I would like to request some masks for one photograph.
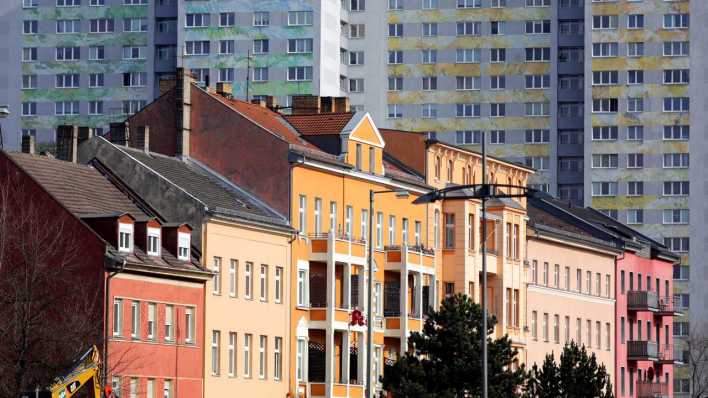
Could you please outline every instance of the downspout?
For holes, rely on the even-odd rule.
[[[106,262],[105,264],[107,269],[115,269],[114,273],[109,271],[108,275],[104,280],[104,290],[105,294],[104,301],[105,308],[104,309],[104,329],[102,379],[103,379],[104,393],[105,395],[105,387],[108,383],[107,377],[108,375],[108,348],[109,328],[108,326],[109,322],[110,300],[110,280],[124,269],[126,262],[125,258],[116,258],[106,254],[105,257]]]

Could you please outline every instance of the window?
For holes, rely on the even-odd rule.
[[[257,39],[253,40],[253,53],[256,54],[265,54],[269,52],[269,40],[267,39]]]
[[[606,42],[604,43],[593,43],[592,50],[592,57],[616,57],[618,54],[618,43],[614,42]]]
[[[56,20],[56,34],[60,34],[79,33],[81,29],[80,28],[80,20],[76,19],[71,20]]]
[[[110,33],[114,32],[115,28],[115,23],[114,19],[108,18],[100,18],[96,19],[91,19],[89,24],[91,33]]]
[[[505,30],[505,21],[491,21],[490,24],[490,34],[493,35],[503,35]]]
[[[302,307],[306,307],[308,302],[307,299],[307,271],[298,269],[298,275],[297,282],[297,306]]]
[[[663,14],[663,29],[687,29],[689,26],[689,14]]]
[[[288,11],[288,26],[309,26],[313,24],[313,11]],[[351,3],[354,4],[354,2]]]
[[[549,340],[549,317],[548,313],[544,313],[543,315],[542,326],[543,340],[546,342],[550,341]]]
[[[481,78],[477,76],[456,76],[456,90],[480,90],[480,82]]]
[[[297,339],[296,354],[296,378],[298,381],[302,381],[306,379],[305,372],[305,360],[308,354],[307,345],[307,340],[299,338]]]
[[[491,130],[490,133],[490,143],[493,144],[503,144],[506,142],[505,139],[505,131],[503,130]]]
[[[185,41],[185,55],[208,55],[210,52],[210,41]]]
[[[363,24],[350,24],[349,34],[349,38],[353,39],[357,39],[364,38],[365,36],[365,25]]]
[[[554,342],[559,344],[560,340],[560,334],[559,315],[555,314],[553,320],[553,324]]]
[[[237,357],[236,353],[237,339],[237,334],[233,332],[229,332],[228,358],[228,376],[233,377],[236,375],[236,369]]]
[[[33,47],[29,48],[23,48],[22,51],[22,62],[28,62],[37,61],[37,48]]]
[[[592,106],[592,113],[616,113],[618,110],[618,98],[602,98],[600,99],[593,99]]]
[[[288,81],[311,81],[313,78],[313,70],[312,66],[299,66],[295,67],[288,67]]]
[[[123,87],[145,87],[147,84],[147,72],[129,72],[127,73],[123,73]]]
[[[206,27],[210,25],[210,14],[204,13],[187,13],[185,19],[185,27],[189,28],[198,27]]]
[[[103,87],[104,85],[104,77],[103,73],[93,73],[89,75],[89,88],[94,88]]]
[[[121,337],[122,335],[123,306],[123,300],[119,298],[114,298],[113,305],[113,337]]]
[[[270,21],[269,16],[269,12],[265,11],[256,11],[253,15],[253,26],[259,27],[268,26]],[[290,26],[290,14],[295,12],[289,12],[288,14],[288,18],[289,24]]]
[[[663,112],[688,112],[690,107],[689,104],[689,97],[665,97],[663,100]]]
[[[457,36],[479,36],[481,33],[481,22],[456,22],[456,30]]]
[[[689,196],[689,181],[665,181],[663,184],[663,196]]]
[[[403,25],[399,23],[400,24],[388,24],[388,36],[391,37],[402,37],[403,35]]]
[[[627,78],[627,83],[630,84],[640,84],[644,83],[644,71],[642,70],[630,70],[626,73],[628,73]]]
[[[564,289],[566,290],[570,290],[570,267],[566,266],[564,269]]]
[[[543,265],[543,284],[544,286],[548,286],[549,284],[549,266],[548,262],[544,262]]]
[[[631,14],[629,15],[628,16],[627,23],[627,27],[630,29],[639,29],[644,28],[644,15],[640,14]]]
[[[259,338],[259,379],[266,379],[267,367],[267,336],[261,335]]]
[[[269,71],[268,67],[254,67],[253,70],[253,81],[256,82],[263,82],[268,81],[269,77]]]
[[[550,75],[525,75],[525,89],[546,89],[550,87]]]
[[[643,112],[644,110],[644,99],[640,97],[632,97],[627,99],[627,111],[632,113]]]
[[[506,82],[505,76],[501,75],[501,76],[492,75],[494,76],[490,76],[490,89],[495,90],[504,89],[505,87],[505,80]]]
[[[148,32],[148,23],[146,18],[125,18],[123,21],[123,28],[124,32]]]
[[[388,64],[399,64],[403,63],[403,52],[401,51],[389,51],[388,54]]]
[[[306,53],[312,53],[313,49],[313,39],[288,39],[288,53],[297,53],[301,54]],[[359,65],[363,64],[363,52],[350,52],[350,65]]]
[[[213,291],[212,289],[213,294],[217,295],[221,294],[221,257],[214,257],[213,260],[212,270],[213,272]]]
[[[147,324],[147,340],[154,340],[156,336],[156,328],[155,330],[156,322],[156,303],[148,303]]]
[[[136,339],[140,339],[140,303],[137,301],[131,301],[131,338]]]
[[[36,8],[38,5],[38,0],[23,0],[22,3],[22,7],[25,8]]]
[[[424,118],[436,118],[438,113],[437,112],[437,104],[421,104],[421,117]]]
[[[550,61],[550,47],[539,47],[537,48],[525,48],[525,62],[546,62]]]
[[[643,126],[639,125],[635,125],[633,126],[627,126],[627,140],[634,141],[642,141],[644,137],[644,130]]]
[[[80,59],[80,47],[57,47],[56,50],[56,58],[55,56],[56,61],[76,61]]]
[[[253,268],[253,263],[249,262],[247,262],[245,268],[245,282],[244,286],[245,292],[245,298],[247,299],[251,299],[252,297],[253,283],[253,274],[252,276]]]
[[[402,244],[404,245],[408,245],[409,243],[409,233],[408,235],[409,227],[409,221],[407,218],[403,218],[402,221],[402,226],[401,231],[402,235]]]
[[[630,57],[639,57],[644,56],[644,43],[642,42],[631,42],[627,43],[627,56]]]
[[[672,57],[684,56],[688,56],[690,47],[688,41],[669,41],[667,42],[663,42],[663,56]]]
[[[479,63],[481,51],[478,47],[473,49],[456,49],[456,63]]]
[[[97,61],[104,60],[105,58],[105,50],[104,46],[90,46],[89,49],[89,60],[93,61]]]
[[[627,196],[640,196],[644,194],[644,186],[642,181],[628,181],[627,184]]]
[[[493,48],[491,49],[490,50],[490,63],[502,63],[506,62],[506,49],[504,48]]]
[[[346,238],[351,239],[352,239],[353,235],[353,210],[352,206],[348,205],[346,208],[345,219],[345,232]]]
[[[592,129],[592,140],[617,140],[618,136],[618,126],[594,126]]]
[[[592,29],[616,29],[618,24],[618,15],[594,15],[592,20],[593,24],[592,25]]]
[[[146,5],[148,4],[148,0],[123,0],[123,4],[128,5]]]
[[[592,196],[617,196],[617,182],[592,182]]]
[[[673,279],[676,280],[680,280],[685,281],[689,280],[690,272],[690,267],[676,264],[678,265],[674,265],[673,272]]]
[[[664,237],[664,242],[663,240],[664,245],[670,250],[676,252],[689,252],[689,237]]]
[[[456,117],[480,117],[481,109],[480,104],[461,104],[457,103],[456,106]]]
[[[426,9],[428,10],[433,9],[437,9],[438,7],[438,0],[423,0],[422,3],[422,9]]]
[[[59,74],[55,76],[55,88],[79,88],[79,74]]]
[[[422,89],[426,91],[438,90],[437,89],[437,77],[433,76],[426,76],[422,78]]]
[[[537,323],[537,319],[538,315],[536,311],[532,311],[531,318],[531,334],[533,339],[536,340],[538,339]]]
[[[22,105],[22,116],[36,116],[37,112],[37,103],[35,102],[23,102]]]
[[[421,24],[422,29],[422,33],[421,31],[422,36],[426,37],[430,37],[437,36],[438,34],[438,24],[436,23],[427,23],[425,22]]]
[[[491,0],[491,7],[494,8],[501,8],[506,7],[506,0]]]
[[[422,63],[427,64],[433,64],[437,62],[437,50],[433,49],[424,49],[421,51],[422,59]]]
[[[644,155],[640,153],[630,153],[628,154],[627,155],[627,168],[643,168],[644,162]]]
[[[268,298],[268,265],[261,265],[260,270],[259,282],[260,292],[260,301],[266,302]]]
[[[528,7],[549,7],[550,5],[550,1],[552,0],[526,0],[525,2],[525,6]]]
[[[524,108],[525,116],[549,116],[549,102],[528,102],[524,104]]]
[[[445,249],[451,249],[455,247],[455,215],[451,213],[444,213],[445,223],[445,240],[444,238]]]
[[[456,143],[464,145],[471,145],[480,144],[481,142],[482,131],[476,130],[462,130],[460,131],[456,131]]]
[[[282,337],[275,337],[274,340],[274,379],[279,381],[282,377]]]
[[[171,305],[166,305],[165,308],[164,332],[164,340],[169,342],[173,340],[173,319],[174,307]]]
[[[662,215],[663,224],[689,224],[689,209],[664,209]]]
[[[195,341],[195,315],[194,311],[195,311],[193,307],[185,307],[185,343],[189,344],[193,344]]]
[[[532,156],[530,157],[525,157],[525,165],[534,169],[540,171],[548,170],[550,157],[546,156]]]
[[[214,330],[212,332],[211,355],[211,371],[212,375],[217,376],[220,374],[220,331]]]
[[[244,345],[243,349],[244,359],[244,377],[251,378],[251,350],[252,334],[244,334]]]
[[[36,20],[26,20],[24,21],[23,22],[23,34],[37,34],[38,30],[38,21]]]
[[[89,115],[103,115],[103,101],[89,101]],[[156,238],[154,237],[148,237],[148,255],[159,255],[159,246],[155,245],[155,242],[150,242]]]
[[[689,69],[670,69],[662,71],[664,76],[663,81],[664,84],[689,84]]]
[[[525,28],[525,34],[546,34],[551,32],[551,24],[550,20],[530,20],[526,21]]]
[[[456,1],[457,5],[456,4],[457,8],[480,8],[482,3],[481,0],[458,0]]]
[[[689,168],[689,153],[664,153],[663,156],[663,168]]]

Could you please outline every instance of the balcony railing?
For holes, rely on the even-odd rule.
[[[628,341],[628,360],[658,360],[658,347],[656,343],[649,341]]]
[[[682,314],[681,308],[678,306],[674,297],[661,297],[658,301],[658,315],[666,315],[673,316]]]
[[[637,384],[637,398],[646,398],[669,397],[669,388],[668,383],[654,383],[646,381],[638,381]]]
[[[681,356],[683,354],[672,345],[665,345],[667,344],[659,346],[658,351],[658,362],[662,363],[669,364],[676,362],[680,362]]]
[[[649,291],[629,291],[627,297],[627,304],[629,310],[638,311],[656,311],[659,309],[658,300],[656,293]]]

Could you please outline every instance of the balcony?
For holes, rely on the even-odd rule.
[[[333,254],[335,261],[339,261],[348,262],[352,260],[352,264],[358,264],[362,265],[366,263],[366,249],[367,245],[365,240],[357,238],[352,235],[339,233],[337,234],[313,234],[309,235],[310,241],[310,261],[327,261],[327,254]],[[334,253],[329,253],[331,249]]]
[[[628,360],[633,361],[658,361],[658,347],[655,342],[647,341],[628,341],[627,344],[628,348],[627,353]]]
[[[668,383],[654,383],[646,381],[638,381],[637,384],[637,398],[660,398],[669,397],[669,388]]]
[[[659,304],[657,295],[653,292],[649,291],[629,291],[627,294],[627,302],[628,310],[633,311],[645,311],[656,312],[659,308]]]
[[[682,351],[676,347],[672,345],[661,345],[658,350],[658,355],[657,362],[661,364],[673,364],[682,362]]]
[[[682,316],[683,314],[680,308],[676,304],[676,302],[673,297],[663,297],[658,300],[658,308],[655,315],[662,316]]]

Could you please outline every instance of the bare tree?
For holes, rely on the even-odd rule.
[[[50,386],[55,377],[68,368],[81,352],[94,344],[101,345],[102,292],[101,287],[102,269],[97,267],[86,253],[81,237],[82,225],[70,214],[60,207],[41,199],[47,197],[11,166],[0,171],[0,389],[1,397],[17,397],[21,391]]]
[[[708,397],[708,324],[701,323],[695,325],[690,329],[688,338],[684,341],[687,357],[684,359],[688,368],[690,377],[690,389],[692,398],[704,398]]]

